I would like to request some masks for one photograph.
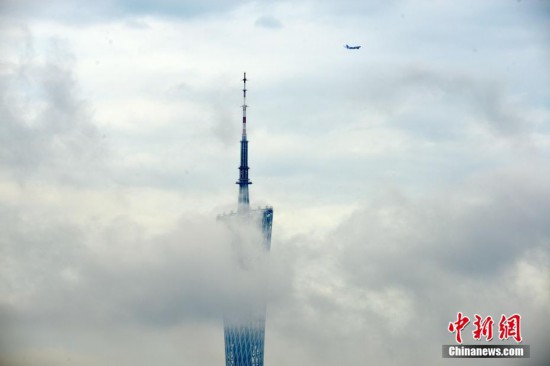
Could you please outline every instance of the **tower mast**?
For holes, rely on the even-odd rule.
[[[249,194],[248,185],[253,183],[248,179],[248,142],[246,132],[246,112],[247,108],[246,99],[246,91],[247,93],[246,84],[247,79],[246,77],[246,73],[244,73],[243,82],[243,103],[242,107],[243,111],[242,124],[242,133],[241,146],[240,163],[239,172],[240,170],[239,180],[235,183],[239,184],[238,211],[245,211],[249,209]]]

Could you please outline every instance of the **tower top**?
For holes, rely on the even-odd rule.
[[[246,111],[248,107],[246,103],[246,91],[247,93],[246,83],[247,79],[245,71],[243,79],[243,103],[242,108],[243,112],[242,119],[242,132],[240,161],[239,172],[240,170],[239,179],[236,183],[239,184],[239,188],[238,211],[244,211],[249,209],[249,194],[248,185],[252,184],[248,177],[248,142],[246,132]]]

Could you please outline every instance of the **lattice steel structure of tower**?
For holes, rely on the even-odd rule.
[[[224,317],[224,330],[226,366],[263,366],[264,352],[266,305],[265,298],[261,298],[249,306],[243,304],[245,316],[237,318]],[[233,224],[245,224],[254,226],[261,230],[261,238],[258,244],[265,253],[269,252],[271,244],[271,238],[273,214],[273,208],[269,206],[255,209],[250,208],[249,199],[249,186],[251,182],[248,175],[249,168],[248,163],[248,144],[246,127],[247,121],[246,116],[247,106],[246,102],[247,82],[246,73],[244,73],[243,83],[242,128],[242,137],[240,143],[240,156],[239,179],[236,183],[239,187],[238,206],[236,212],[220,215],[217,219]]]

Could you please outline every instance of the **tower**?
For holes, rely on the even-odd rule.
[[[226,366],[263,366],[266,311],[266,303],[263,291],[258,291],[256,300],[242,305],[243,309],[239,309],[239,316],[229,315],[224,315],[224,331]],[[249,178],[248,154],[247,125],[246,112],[248,107],[246,103],[247,82],[246,73],[244,73],[243,84],[242,127],[242,135],[240,143],[240,156],[239,179],[236,183],[239,187],[238,206],[236,212],[218,216],[218,219],[232,225],[243,226],[250,225],[261,232],[257,245],[262,246],[258,249],[266,254],[270,251],[273,213],[273,208],[268,206],[264,208],[251,209],[249,201],[249,187],[252,183]],[[248,275],[255,275],[251,271]],[[263,288],[268,284],[263,283]]]

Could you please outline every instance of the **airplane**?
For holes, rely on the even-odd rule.
[[[360,45],[358,46],[350,46],[346,44],[345,47],[347,49],[360,49],[361,46]]]

